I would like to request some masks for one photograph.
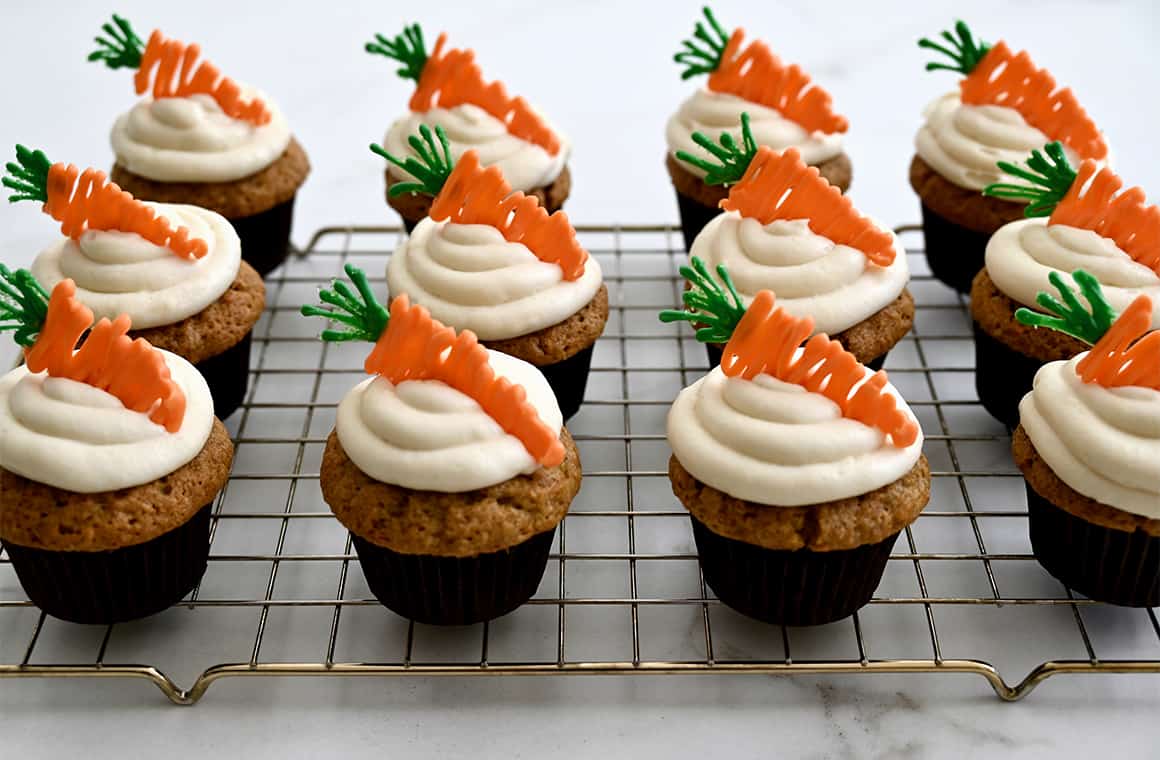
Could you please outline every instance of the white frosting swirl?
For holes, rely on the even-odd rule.
[[[61,280],[71,277],[77,285],[77,298],[94,312],[96,318],[113,318],[122,313],[129,314],[134,329],[143,329],[175,323],[202,311],[225,293],[237,276],[241,258],[240,241],[231,224],[217,213],[191,205],[150,204],[175,227],[188,226],[191,236],[207,241],[209,252],[199,260],[182,258],[166,247],[156,245],[135,234],[116,231],[87,231],[76,241],[66,238],[40,253],[30,269],[38,281],[49,291]]]
[[[1051,140],[1043,132],[1027,123],[1018,110],[998,105],[964,105],[956,91],[935,99],[924,111],[926,121],[916,135],[916,147],[919,157],[945,179],[958,186],[980,191],[990,184],[997,182],[1027,183],[1002,172],[997,166],[998,161],[1024,164],[1032,150],[1038,150]],[[1080,161],[1070,148],[1065,147],[1065,152],[1074,166]]]
[[[77,493],[97,493],[143,485],[170,474],[194,459],[207,442],[214,421],[212,396],[203,377],[188,361],[160,349],[173,379],[186,395],[186,409],[181,428],[174,434],[148,419],[148,414],[127,409],[117,398],[95,387],[72,380],[48,377],[44,372],[32,374],[23,365],[0,378],[0,466],[34,481]]]
[[[409,237],[403,238],[387,264],[387,284],[392,297],[405,294],[428,309],[434,318],[459,330],[470,329],[482,340],[500,340],[522,336],[558,323],[581,310],[595,296],[602,282],[602,272],[596,259],[589,255],[583,274],[574,281],[565,280],[560,266],[540,260],[524,244],[507,241],[497,229],[489,225],[440,222],[425,217]]]
[[[470,104],[462,104],[448,109],[434,108],[422,113],[410,112],[393,123],[387,133],[384,146],[391,154],[400,157],[411,155],[408,139],[419,132],[420,125],[441,126],[447,135],[451,152],[457,160],[468,149],[475,149],[484,167],[497,165],[514,191],[525,192],[551,184],[562,172],[570,156],[571,146],[567,138],[549,122],[548,126],[560,140],[560,148],[556,155],[551,155],[542,147],[511,134],[504,123],[480,107]],[[391,171],[411,180],[410,175],[392,164]]]
[[[148,96],[116,120],[111,134],[111,142],[118,164],[132,173],[160,182],[228,182],[253,175],[275,162],[289,146],[291,133],[285,118],[271,100],[256,90],[242,86],[245,98],[260,97],[271,112],[270,122],[260,126],[226,115],[211,96],[203,94],[154,100]]]
[[[741,141],[741,113],[749,113],[751,131],[756,143],[780,151],[790,147],[798,148],[806,164],[817,165],[841,155],[843,148],[843,136],[839,133],[811,132],[781,114],[776,110],[731,94],[714,92],[706,88],[700,88],[680,105],[666,125],[666,139],[670,153],[684,151],[709,160],[716,160],[692,139],[693,132],[701,132],[716,143],[723,132],[729,132],[739,145]],[[693,165],[681,161],[682,168],[703,179],[705,172]]]
[[[758,221],[731,211],[717,216],[705,226],[694,241],[689,255],[701,258],[713,271],[718,264],[725,264],[746,307],[763,288],[776,293],[778,303],[794,316],[814,318],[816,331],[834,334],[861,322],[896,300],[909,280],[905,251],[895,238],[894,245],[897,255],[888,267],[872,264],[860,250],[844,245],[837,245],[809,229],[807,220],[778,220],[764,226]]]
[[[1074,270],[1083,269],[1097,278],[1108,301],[1117,311],[1122,311],[1140,294],[1147,294],[1153,301],[1152,327],[1160,330],[1160,277],[1148,267],[1135,261],[1113,241],[1092,231],[1060,224],[1048,225],[1046,218],[1030,218],[1016,221],[1003,226],[992,235],[986,249],[986,267],[989,277],[1004,294],[1021,304],[1036,309],[1035,297],[1041,291],[1056,293],[1048,278],[1052,271],[1062,274],[1068,283]]]
[[[1107,388],[1082,381],[1075,368],[1086,352],[1069,360],[1048,363],[1037,372],[1032,390],[1023,397],[1019,407],[1021,424],[1041,457],[1058,477],[1077,492],[1104,504],[1151,519],[1160,518],[1160,391],[1139,387]]]
[[[922,434],[908,448],[895,448],[883,433],[860,422],[842,416],[838,405],[824,396],[762,374],[750,381],[728,377],[717,367],[680,393],[668,414],[667,436],[674,454],[683,467],[699,480],[736,498],[767,505],[789,507],[821,503],[864,494],[898,480],[913,468],[922,452]],[[884,387],[909,414],[909,408],[891,384]]]
[[[345,452],[359,469],[375,480],[411,489],[455,493],[491,486],[521,475],[534,473],[540,466],[516,437],[507,433],[472,398],[439,381],[406,381],[396,386],[380,375],[361,382],[344,397],[337,411],[336,432]],[[525,389],[528,402],[535,408],[542,421],[557,435],[562,428],[562,415],[549,384],[537,368],[519,359],[489,350],[489,363],[498,375]]]

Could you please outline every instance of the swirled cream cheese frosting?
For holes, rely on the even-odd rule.
[[[1052,271],[1068,276],[1080,269],[1087,271],[1099,281],[1106,299],[1117,312],[1121,312],[1140,294],[1148,294],[1153,304],[1152,329],[1160,328],[1160,276],[1147,266],[1135,261],[1112,240],[1093,231],[1062,224],[1048,224],[1046,218],[1030,218],[1006,224],[993,234],[988,243],[985,257],[988,276],[1004,294],[1023,305],[1036,309],[1036,297],[1039,292],[1053,292],[1055,288],[1048,279]]]
[[[522,243],[509,242],[497,228],[482,224],[461,224],[424,218],[409,237],[402,239],[387,265],[387,284],[392,297],[406,293],[413,301],[427,308],[435,319],[458,330],[472,330],[480,340],[501,340],[521,336],[557,324],[581,310],[596,294],[602,283],[602,271],[594,257],[588,256],[582,275],[577,280],[566,281],[559,265],[541,260]]]
[[[693,132],[701,132],[716,142],[721,134],[728,131],[740,145],[742,137],[740,124],[742,113],[749,113],[751,131],[756,143],[780,151],[790,147],[798,148],[806,164],[817,165],[836,157],[843,152],[843,139],[841,133],[810,132],[795,122],[782,116],[777,110],[744,99],[732,94],[715,92],[701,87],[680,105],[666,125],[666,139],[670,153],[675,155],[677,151],[684,151],[709,160],[714,158],[692,140]],[[705,170],[683,162],[682,168],[704,179]]]
[[[521,475],[531,474],[541,466],[518,438],[506,432],[469,396],[441,382],[432,380],[408,380],[395,385],[383,376],[373,376],[352,389],[339,404],[335,431],[344,450],[360,471],[379,481],[416,490],[456,493],[491,486]],[[498,376],[524,388],[526,397],[545,425],[558,435],[564,422],[553,392],[540,371],[524,361],[495,351],[488,351],[489,364]]]
[[[824,396],[764,374],[749,380],[727,376],[717,367],[700,380],[681,391],[668,414],[667,435],[672,451],[683,467],[697,479],[736,498],[767,505],[789,507],[821,503],[864,494],[900,479],[914,466],[921,455],[923,439],[920,431],[912,444],[902,449],[893,445],[882,431],[843,416],[837,404]],[[910,411],[895,389],[888,383],[883,390],[895,397],[899,408]]]
[[[87,231],[77,240],[66,238],[40,253],[30,268],[36,278],[48,291],[63,279],[72,278],[77,285],[77,298],[94,312],[95,317],[113,319],[122,312],[130,316],[134,330],[176,323],[203,310],[222,296],[236,278],[241,259],[240,241],[231,224],[219,214],[196,206],[149,203],[175,227],[188,227],[192,236],[208,243],[208,253],[197,261],[180,257],[167,247],[156,245],[135,234],[117,231]]]
[[[204,378],[189,362],[159,348],[171,375],[186,397],[186,407],[180,429],[174,434],[149,419],[148,414],[127,409],[119,399],[96,387],[68,379],[32,373],[22,366],[0,377],[0,462],[3,468],[34,481],[77,493],[98,493],[146,484],[172,473],[195,458],[207,441],[214,421],[212,396]]]
[[[726,266],[743,301],[748,306],[760,290],[772,290],[777,294],[778,304],[793,316],[814,318],[816,332],[838,333],[866,319],[897,299],[909,280],[906,257],[896,238],[893,243],[898,254],[889,266],[881,267],[870,262],[862,251],[846,245],[839,245],[809,229],[807,220],[776,220],[766,225],[755,219],[730,211],[716,216],[696,237],[689,255],[699,257],[713,270],[721,263]]]
[[[982,191],[987,185],[998,182],[1026,183],[1002,172],[996,164],[1000,161],[1021,164],[1032,150],[1040,149],[1051,140],[1043,132],[1029,124],[1017,110],[1003,106],[962,104],[958,92],[953,92],[936,99],[924,110],[925,122],[918,132],[915,141],[918,156],[948,181],[963,188]],[[1073,165],[1078,164],[1078,156],[1068,147],[1064,150]]]
[[[424,112],[410,112],[393,123],[387,133],[384,143],[386,151],[398,156],[410,155],[408,138],[418,133],[421,124],[430,127],[441,126],[446,133],[452,155],[456,160],[467,150],[476,149],[483,166],[498,166],[513,190],[525,192],[551,184],[562,172],[570,155],[571,147],[566,137],[552,125],[548,125],[560,140],[560,150],[553,156],[541,146],[511,134],[503,122],[480,107],[472,104],[461,104],[450,108],[432,108]],[[392,167],[392,172],[402,175],[404,179],[415,179],[398,167]]]
[[[271,165],[283,154],[291,140],[291,132],[283,115],[271,100],[254,89],[242,86],[243,97],[261,99],[272,113],[269,122],[261,126],[226,115],[211,95],[203,94],[155,99],[147,97],[117,119],[111,132],[111,141],[118,165],[137,175],[160,182],[229,182],[253,175]]]
[[[1151,519],[1160,518],[1160,391],[1141,387],[1108,387],[1082,381],[1075,368],[1085,353],[1066,361],[1051,362],[1042,367],[1035,376],[1033,390],[1024,396],[1019,407],[1021,424],[1040,456],[1063,482],[1081,494],[1104,504]]]

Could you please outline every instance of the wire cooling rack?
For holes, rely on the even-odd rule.
[[[1042,570],[1030,554],[1022,479],[1010,460],[1008,433],[977,404],[973,390],[971,324],[964,300],[929,277],[920,249],[908,248],[918,312],[914,331],[890,353],[886,369],[921,421],[934,480],[927,511],[900,537],[873,602],[849,619],[817,628],[786,628],[754,622],[721,605],[706,587],[698,567],[689,521],[668,488],[664,418],[672,398],[706,370],[704,351],[681,325],[661,325],[655,313],[679,303],[680,230],[666,226],[580,227],[581,240],[603,265],[613,307],[606,332],[597,345],[586,403],[569,425],[583,456],[584,485],[559,531],[544,580],[531,603],[490,624],[448,629],[412,624],[376,604],[365,583],[348,535],[334,519],[319,494],[318,467],[339,398],[359,380],[366,347],[318,342],[319,324],[296,313],[349,260],[380,277],[399,232],[395,228],[331,227],[317,231],[305,251],[267,279],[269,307],[256,327],[248,402],[226,422],[238,447],[231,480],[215,504],[209,570],[186,602],[147,620],[107,627],[73,625],[48,618],[27,602],[6,557],[0,555],[0,677],[125,677],[151,680],[174,704],[195,704],[217,680],[230,677],[317,676],[656,674],[974,674],[985,678],[1000,699],[1018,701],[1045,679],[1059,674],[1160,673],[1160,623],[1155,610],[1118,609],[1077,597]],[[922,242],[912,226],[899,229],[907,243]]]

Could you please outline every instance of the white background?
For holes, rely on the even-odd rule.
[[[171,709],[148,684],[0,681],[0,756],[33,756],[54,749],[122,757],[150,753],[267,756],[408,755],[424,748],[447,756],[504,754],[510,757],[732,753],[740,757],[1089,757],[1096,753],[1142,758],[1156,752],[1160,677],[1052,679],[1021,705],[1000,705],[980,680],[961,678],[772,679],[710,678],[226,682],[215,686],[204,703],[191,710]],[[301,244],[322,224],[396,224],[382,197],[382,161],[365,149],[404,108],[411,87],[394,76],[390,63],[361,51],[372,32],[397,33],[405,21],[421,20],[430,39],[446,28],[452,43],[476,48],[486,74],[537,104],[573,139],[573,191],[566,208],[576,223],[676,221],[676,206],[663,164],[665,119],[692,85],[681,82],[671,55],[700,12],[696,3],[592,2],[252,2],[205,0],[178,4],[122,0],[115,5],[144,35],[155,26],[178,38],[199,42],[227,74],[260,86],[277,100],[311,158],[314,170],[299,194],[294,239]],[[888,222],[915,221],[919,211],[905,177],[923,104],[955,84],[950,72],[924,73],[916,38],[937,32],[963,13],[985,39],[1005,38],[1072,87],[1109,140],[1125,181],[1160,193],[1155,144],[1160,115],[1157,14],[1153,3],[999,2],[803,2],[716,2],[719,19],[767,39],[787,60],[800,63],[833,94],[837,109],[851,119],[846,148],[854,163],[853,199],[862,210]],[[84,63],[91,39],[110,8],[104,4],[4,1],[1,8],[0,145],[6,157],[16,141],[43,149],[55,160],[108,167],[112,163],[106,135],[114,117],[133,103],[131,74]],[[0,207],[0,257],[11,266],[24,265],[59,233],[32,203]]]

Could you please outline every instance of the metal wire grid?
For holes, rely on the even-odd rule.
[[[297,317],[297,307],[349,260],[379,275],[398,234],[397,228],[331,227],[317,231],[304,252],[268,279],[268,310],[256,327],[248,403],[227,422],[238,448],[233,474],[214,507],[209,571],[185,603],[149,620],[103,628],[71,625],[48,618],[27,602],[6,557],[0,554],[0,677],[126,677],[150,680],[175,704],[195,704],[215,681],[226,677],[427,675],[968,673],[983,676],[1001,699],[1015,702],[1052,675],[1063,673],[1160,673],[1160,624],[1155,610],[1116,609],[1075,596],[1040,569],[1029,552],[1021,477],[1010,463],[1008,435],[974,401],[969,318],[963,300],[927,276],[920,250],[908,249],[918,310],[915,330],[892,353],[886,368],[923,423],[934,483],[931,505],[898,543],[872,604],[845,621],[810,629],[791,629],[752,622],[721,605],[704,585],[687,518],[668,490],[663,419],[673,395],[705,371],[703,349],[678,325],[660,325],[654,314],[679,302],[682,285],[675,269],[684,259],[678,229],[665,226],[580,227],[581,240],[603,265],[613,307],[608,329],[597,345],[587,402],[570,424],[585,463],[584,488],[561,526],[545,579],[531,603],[499,621],[456,630],[411,624],[380,607],[367,590],[349,539],[320,500],[317,469],[338,398],[358,380],[364,347],[320,344],[314,337],[319,327]],[[1026,667],[1023,679],[1009,682],[1000,672]],[[911,226],[898,230],[912,242],[920,242]]]

